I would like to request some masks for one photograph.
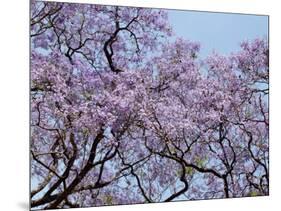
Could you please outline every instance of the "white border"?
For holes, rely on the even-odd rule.
[[[29,167],[28,169],[29,161],[28,143],[29,137],[29,64],[29,27],[29,5],[28,0],[13,0],[1,2],[0,20],[1,24],[0,43],[1,62],[0,75],[0,157],[0,197],[1,201],[0,206],[0,210],[28,210],[29,190]],[[270,15],[270,154],[270,197],[265,197],[196,201],[169,203],[154,204],[150,205],[133,205],[93,208],[84,209],[84,210],[119,211],[128,211],[132,209],[138,211],[145,209],[148,211],[157,209],[170,210],[200,210],[233,211],[250,209],[255,211],[262,210],[276,210],[275,207],[280,207],[280,202],[278,198],[281,186],[280,169],[280,161],[281,140],[279,140],[280,111],[281,109],[280,97],[281,89],[279,80],[281,80],[280,55],[279,48],[281,48],[280,40],[281,36],[280,31],[280,8],[278,5],[279,1],[273,0],[156,0],[69,0],[66,2],[77,2],[149,7],[181,9],[208,11],[262,14]]]

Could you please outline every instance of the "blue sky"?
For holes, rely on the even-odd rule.
[[[201,12],[191,11],[169,10],[169,19],[176,34],[176,35],[192,41],[197,41],[201,43],[201,56],[205,57],[215,50],[219,53],[228,54],[239,49],[239,42],[246,40],[251,40],[257,38],[261,38],[268,37],[268,17],[266,16],[221,13]]]

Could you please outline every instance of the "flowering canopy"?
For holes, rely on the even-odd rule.
[[[240,51],[229,56],[222,56],[214,53],[202,62],[198,57],[200,45],[183,39],[169,39],[172,34],[167,12],[163,10],[126,7],[46,2],[32,2],[31,9],[31,203],[32,209],[43,209],[77,207],[200,199],[222,198],[263,195],[268,195],[269,190],[268,153],[268,70],[268,59],[269,55],[267,40],[257,39],[251,42],[242,42]]]

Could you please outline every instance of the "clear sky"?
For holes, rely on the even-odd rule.
[[[245,40],[251,40],[257,38],[261,38],[268,37],[268,16],[248,15],[239,14],[219,13],[187,11],[175,10],[169,10],[169,19],[174,31],[176,35],[192,41],[198,41],[201,45],[201,56],[204,57],[210,54],[215,49],[218,53],[227,54],[231,52],[239,50],[239,43]]]

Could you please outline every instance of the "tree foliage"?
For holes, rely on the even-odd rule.
[[[269,193],[268,146],[268,78],[268,47],[267,40],[257,39],[251,42],[242,42],[240,51],[229,56],[222,56],[214,53],[202,61],[198,57],[200,44],[178,38],[171,42],[172,31],[166,11],[157,9],[46,2],[32,2],[31,9],[31,184],[31,209],[43,209],[157,202],[183,200],[222,198],[265,195]]]

